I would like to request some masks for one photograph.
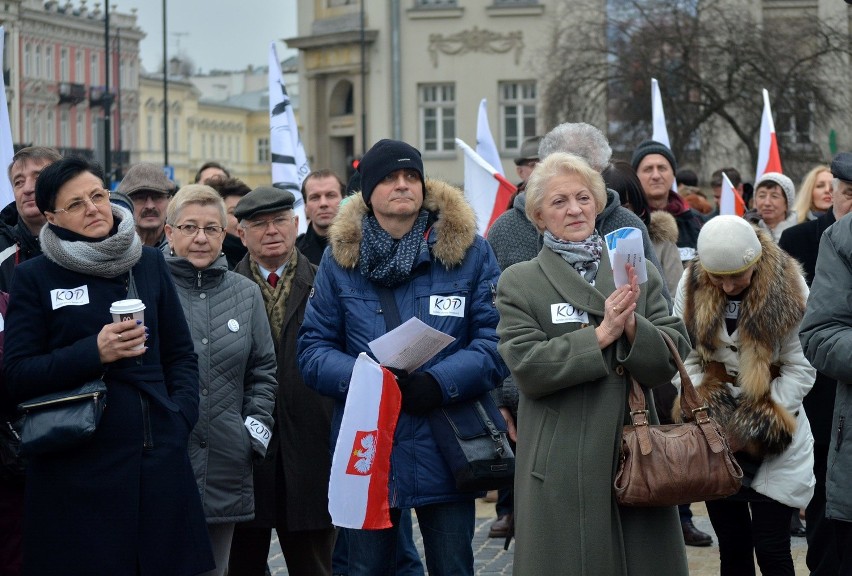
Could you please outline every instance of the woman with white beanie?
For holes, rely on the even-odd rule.
[[[773,240],[777,243],[783,231],[799,222],[794,204],[795,198],[795,188],[791,179],[785,175],[777,172],[765,172],[755,184],[754,199],[754,209],[745,214],[744,217],[770,233]]]
[[[688,264],[677,290],[673,315],[683,318],[694,347],[684,363],[693,383],[727,433],[727,438],[744,471],[743,488],[728,498],[705,503],[718,538],[722,576],[754,575],[754,555],[763,575],[795,575],[790,549],[790,518],[794,511],[807,505],[814,491],[813,440],[802,402],[815,380],[815,371],[804,357],[797,335],[809,293],[798,264],[775,244],[768,234],[736,216],[718,216],[705,224],[697,240],[697,257]]]

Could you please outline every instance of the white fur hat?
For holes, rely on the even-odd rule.
[[[709,273],[717,275],[729,275],[738,274],[746,270],[758,261],[762,254],[762,247],[754,228],[749,222],[739,216],[729,215],[721,215],[713,218],[703,225],[700,231],[697,242],[697,251],[702,267]]]
[[[787,203],[786,212],[788,213],[794,208],[795,196],[795,187],[793,181],[787,176],[777,172],[765,172],[754,186],[755,192],[761,185],[769,183],[773,184],[777,184],[785,195]]]

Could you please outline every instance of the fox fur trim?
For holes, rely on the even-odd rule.
[[[438,215],[433,227],[437,237],[432,249],[432,253],[447,269],[461,264],[468,249],[473,245],[477,232],[477,224],[475,212],[465,199],[462,191],[446,183],[428,178],[425,184],[423,208]],[[353,196],[342,206],[329,231],[329,243],[332,249],[332,255],[342,268],[351,269],[357,267],[360,257],[360,244],[362,237],[362,217],[370,211],[359,192]]]
[[[789,445],[796,428],[795,417],[772,400],[770,367],[778,338],[798,328],[804,314],[806,299],[800,287],[802,273],[799,264],[776,245],[766,231],[756,230],[764,253],[756,264],[749,289],[741,303],[738,325],[739,338],[737,383],[742,394],[735,399],[726,384],[707,374],[697,391],[711,408],[714,417],[727,432],[732,445],[758,456],[779,454]],[[712,361],[715,351],[720,347],[719,334],[724,328],[726,297],[723,291],[712,285],[708,274],[700,264],[700,258],[696,258],[688,265],[686,278],[684,320],[694,347],[704,365]]]

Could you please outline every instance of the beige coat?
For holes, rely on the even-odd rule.
[[[497,305],[502,319],[498,325],[499,350],[521,390],[515,486],[516,549],[513,574],[526,576],[545,575],[687,575],[684,543],[675,508],[621,508],[615,502],[612,486],[620,451],[621,428],[626,422],[626,404],[631,372],[643,386],[651,387],[669,382],[676,370],[657,328],[663,329],[674,339],[684,357],[689,350],[684,323],[670,315],[661,293],[662,281],[655,267],[648,266],[648,282],[642,285],[637,308],[637,334],[632,346],[623,338],[601,351],[593,329],[602,319],[605,298],[615,290],[610,264],[605,250],[593,288],[556,253],[545,247],[535,259],[509,267],[501,276],[498,286]],[[563,322],[570,308],[586,312],[589,317]],[[646,401],[651,406],[651,394],[646,392]]]

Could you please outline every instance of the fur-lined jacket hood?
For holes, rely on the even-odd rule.
[[[742,448],[756,455],[780,454],[789,445],[796,428],[796,417],[772,399],[772,384],[782,366],[772,366],[780,343],[791,333],[797,333],[805,309],[807,295],[800,267],[796,261],[780,249],[765,231],[757,230],[763,254],[756,264],[749,287],[741,302],[737,326],[738,346],[732,348],[736,356],[737,368],[734,385],[739,388],[740,395],[735,398],[724,382],[726,375],[714,373],[711,363],[717,360],[721,348],[720,335],[725,329],[725,308],[728,302],[725,292],[711,284],[710,277],[697,258],[690,263],[684,276],[683,299],[683,317],[704,374],[702,385],[697,389],[711,407],[715,417]]]
[[[423,209],[429,211],[431,226],[427,232],[432,254],[444,265],[449,268],[459,265],[463,260],[468,249],[473,245],[477,232],[477,224],[475,212],[466,200],[462,191],[442,181],[427,179],[425,183]],[[334,258],[342,268],[351,269],[357,267],[360,257],[360,245],[362,237],[362,218],[370,211],[359,192],[353,196],[342,206],[329,232],[329,244]]]
[[[678,239],[678,229],[676,220],[670,213],[662,210],[651,211],[650,223],[648,227],[649,237],[653,243],[662,242],[671,242],[676,244]]]

